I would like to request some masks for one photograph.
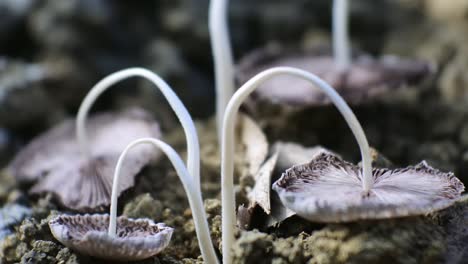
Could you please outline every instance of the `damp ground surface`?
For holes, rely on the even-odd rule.
[[[102,1],[79,1],[44,0],[40,1],[24,1],[22,6],[10,0],[0,4],[0,13],[6,13],[0,24],[0,167],[5,168],[17,152],[35,136],[75,113],[81,100],[92,85],[107,74],[126,67],[142,65],[162,75],[175,89],[196,119],[202,150],[202,189],[212,239],[219,254],[221,247],[220,159],[213,116],[214,101],[212,64],[207,25],[207,1],[144,1],[137,3]],[[467,60],[468,6],[461,1],[420,0],[416,1],[393,1],[355,0],[351,9],[351,32],[354,47],[377,56],[387,53],[427,60],[437,66],[433,75],[417,86],[409,86],[380,98],[353,107],[372,145],[382,156],[382,166],[407,166],[425,160],[432,166],[445,171],[453,171],[460,180],[468,185],[468,89]],[[438,263],[466,263],[468,256],[468,201],[465,197],[450,208],[424,216],[340,224],[314,224],[295,216],[271,224],[262,209],[255,208],[246,229],[238,230],[233,252],[235,263]],[[63,208],[52,195],[31,196],[27,193],[30,186],[18,185],[13,177],[4,170],[0,173],[0,263],[107,263],[101,260],[79,254],[59,243],[51,234],[47,222],[54,215],[73,212]],[[230,24],[236,61],[252,50],[275,41],[292,48],[299,48],[329,45],[330,1],[262,1],[253,3],[244,0],[231,3]],[[134,218],[147,217],[175,228],[170,246],[160,255],[137,263],[202,263],[190,210],[181,184],[168,160],[163,158],[144,169],[137,177],[135,186],[122,194],[119,200],[119,213]],[[353,162],[359,162],[359,151],[352,135],[339,113],[331,106],[297,109],[287,109],[264,101],[246,105],[243,109],[265,134],[270,158],[272,146],[278,142],[293,142],[306,148],[321,144]],[[99,100],[93,111],[121,109],[137,105],[149,110],[160,123],[166,140],[185,156],[185,141],[183,133],[163,97],[146,82],[130,80],[110,91]],[[245,160],[246,149],[253,146],[238,143],[236,155],[236,198],[239,205],[249,203],[247,193],[252,187],[251,162]],[[282,171],[275,171],[272,176],[277,178]]]

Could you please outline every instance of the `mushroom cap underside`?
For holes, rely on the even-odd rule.
[[[109,222],[110,218],[108,214],[95,214],[91,215],[88,214],[84,215],[61,215],[56,217],[49,221],[49,226],[55,238],[68,247],[82,254],[99,258],[111,260],[141,260],[155,255],[159,253],[167,247],[172,236],[173,228],[169,227],[162,223],[156,223],[148,219],[131,219],[124,217],[117,217],[117,228],[115,237],[110,236],[108,233]]]
[[[263,70],[279,66],[288,66],[303,69],[316,75],[323,79],[338,91],[349,104],[359,104],[377,98],[406,84],[417,84],[432,72],[434,67],[429,63],[419,60],[402,59],[395,56],[384,56],[378,60],[366,55],[359,55],[354,58],[351,65],[346,69],[340,68],[334,61],[332,56],[322,51],[318,52],[290,52],[273,45],[266,48],[255,51],[243,58],[237,68],[237,80],[242,84]],[[261,84],[254,94],[255,98],[268,101],[275,104],[282,104],[294,106],[318,106],[331,104],[330,100],[318,89],[306,81],[290,76],[278,76]]]
[[[284,205],[308,220],[320,222],[344,222],[365,219],[377,219],[418,215],[424,214],[445,208],[454,203],[460,196],[464,189],[463,184],[451,173],[445,173],[431,167],[424,161],[415,166],[392,170],[380,168],[373,168],[373,186],[369,193],[363,193],[361,168],[343,160],[332,153],[318,153],[309,163],[295,166],[289,169],[273,184],[273,188],[279,195]]]
[[[87,123],[89,138],[90,157],[86,157],[81,152],[80,146],[76,140],[74,120],[68,120],[39,136],[19,152],[8,168],[11,174],[20,182],[26,182],[37,181],[29,192],[34,193],[51,192],[56,196],[61,204],[68,208],[81,211],[109,205],[114,169],[120,154],[130,142],[139,138],[146,137],[160,138],[161,134],[158,124],[150,118],[149,114],[140,109],[132,109],[119,113],[103,113],[92,116]],[[129,155],[122,169],[125,175],[120,182],[119,193],[133,186],[137,173],[148,163],[159,156],[160,152],[150,146],[137,146]]]

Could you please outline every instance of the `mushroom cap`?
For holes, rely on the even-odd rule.
[[[116,237],[108,236],[109,214],[95,214],[91,215],[87,214],[85,215],[61,215],[54,218],[49,221],[49,227],[54,237],[64,245],[84,255],[96,257],[104,259],[124,261],[140,260],[148,258],[159,253],[167,247],[170,241],[173,232],[173,228],[167,226],[163,223],[156,223],[149,219],[130,219],[122,216],[117,218],[117,224]]]
[[[313,157],[310,163],[294,166],[286,171],[273,185],[273,189],[278,193],[284,205],[294,211],[300,216],[312,221],[323,222],[344,222],[362,219],[379,219],[424,214],[448,207],[459,198],[464,189],[463,184],[451,173],[445,173],[431,167],[424,161],[415,166],[392,170],[388,169],[373,169],[374,186],[367,195],[363,193],[361,168],[345,161],[331,153],[322,152]]]
[[[120,154],[131,141],[144,137],[152,137],[159,138],[161,134],[158,124],[150,119],[148,114],[140,109],[131,109],[120,113],[103,113],[92,116],[87,123],[87,129],[89,137],[90,158],[83,155],[76,139],[74,120],[68,120],[41,135],[20,151],[9,166],[9,171],[20,182],[38,181],[29,192],[33,193],[52,192],[65,207],[81,211],[109,205],[114,169]],[[120,180],[119,194],[134,185],[135,177],[142,168],[153,159],[159,156],[160,152],[154,148],[141,145],[132,150],[122,168],[122,173],[128,176]]]
[[[424,77],[433,72],[432,65],[422,61],[401,59],[394,56],[384,56],[378,60],[366,55],[361,55],[354,58],[349,68],[344,70],[340,69],[329,54],[322,51],[317,51],[294,53],[284,50],[276,45],[271,45],[263,49],[255,51],[242,59],[237,69],[237,79],[242,84],[263,70],[278,66],[289,66],[299,68],[315,74],[324,80],[337,90],[340,95],[348,102],[352,104],[365,103],[367,100],[377,98],[405,84],[414,84],[420,82]],[[301,107],[326,105],[331,103],[327,96],[307,82],[292,76],[279,76],[260,85],[253,95],[260,100],[266,100],[275,104],[281,104]]]

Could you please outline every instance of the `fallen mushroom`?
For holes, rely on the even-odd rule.
[[[180,100],[167,83],[154,73],[142,68],[131,68],[111,74],[96,84],[87,95],[79,109],[75,127],[72,121],[68,121],[47,132],[32,142],[21,151],[9,166],[9,171],[20,181],[39,181],[30,191],[34,193],[49,192],[54,193],[65,207],[81,211],[109,205],[110,199],[111,178],[113,173],[113,167],[121,151],[133,140],[144,137],[160,137],[160,132],[157,123],[153,121],[141,110],[122,115],[100,115],[90,119],[88,129],[95,133],[88,139],[85,127],[87,114],[90,108],[99,95],[114,84],[122,80],[136,76],[144,77],[154,83],[168,100],[171,106],[181,122],[186,135],[188,152],[187,165],[195,180],[196,186],[199,190],[199,159],[199,145],[194,124],[188,112]],[[119,194],[134,185],[134,179],[137,174],[157,153],[147,146],[141,146],[138,151],[132,154],[131,161],[123,168],[128,175],[133,175],[126,178],[119,187]]]
[[[243,83],[259,72],[275,66],[287,66],[300,68],[316,74],[335,87],[340,94],[352,104],[360,104],[372,99],[376,99],[406,84],[417,84],[433,71],[432,66],[423,61],[402,59],[388,55],[376,60],[367,55],[360,55],[354,58],[347,70],[340,70],[334,59],[324,52],[311,51],[297,52],[299,51],[290,52],[276,45],[270,45],[264,49],[255,51],[240,61],[236,78],[239,83]],[[273,104],[278,104],[301,107],[327,105],[331,103],[327,98],[311,89],[307,83],[287,77],[283,77],[277,81],[264,83],[255,93],[255,99],[268,101]],[[289,85],[291,89],[284,89],[284,85]]]
[[[142,260],[158,254],[168,246],[174,229],[161,223],[156,223],[149,219],[129,219],[122,216],[117,219],[117,230],[115,235],[108,235],[108,228],[110,219],[109,215],[93,214],[87,214],[85,215],[60,215],[54,218],[49,221],[49,226],[54,237],[64,245],[82,254],[99,258],[120,261]]]
[[[406,84],[418,84],[425,76],[434,71],[434,67],[424,61],[399,59],[395,56],[384,56],[380,59],[376,60],[366,55],[358,56],[353,60],[351,56],[348,33],[348,0],[335,0],[333,8],[333,38],[334,58],[327,54],[312,52],[295,52],[291,55],[279,47],[269,47],[261,51],[255,51],[241,60],[236,70],[236,78],[241,85],[260,72],[275,66],[290,66],[304,69],[319,76],[335,87],[344,98],[351,103],[356,104],[366,101],[370,98],[376,98]],[[216,110],[218,138],[220,138],[223,113],[228,101],[234,92],[233,61],[227,23],[228,0],[212,0],[210,4],[209,17],[210,35],[214,61],[217,99]],[[254,94],[257,98],[266,100],[274,104],[289,105],[299,107],[326,105],[332,103],[315,89],[310,89],[310,84],[284,75],[273,82],[266,82],[257,89]],[[289,89],[283,89],[286,85]]]
[[[108,205],[110,201],[111,186],[113,169],[119,154],[128,142],[143,136],[150,136],[159,137],[161,133],[158,124],[151,119],[149,114],[140,109],[133,109],[118,113],[104,113],[94,115],[89,121],[88,127],[94,132],[89,142],[90,146],[90,155],[86,157],[82,155],[75,133],[75,124],[73,120],[67,120],[36,138],[19,152],[7,169],[19,182],[29,182],[38,181],[30,188],[30,193],[38,193],[49,192],[53,193],[61,204],[68,208],[81,211]],[[153,149],[141,148],[131,157],[132,161],[124,168],[127,173],[135,176],[150,160],[159,156]],[[122,191],[134,185],[134,177],[127,177],[120,187]]]
[[[358,142],[363,160],[363,174],[362,187],[364,192],[368,192],[372,186],[371,163],[371,158],[368,143],[364,133],[353,112],[339,94],[328,84],[313,74],[299,69],[288,67],[276,67],[260,73],[248,81],[234,93],[226,109],[223,122],[222,137],[222,162],[221,166],[222,188],[222,235],[223,257],[223,263],[231,263],[232,259],[231,250],[234,241],[235,217],[235,201],[233,181],[234,165],[233,156],[235,143],[234,134],[234,129],[237,113],[244,100],[257,88],[264,82],[278,75],[287,74],[300,78],[309,82],[326,94],[336,106],[350,127]]]
[[[451,173],[445,173],[431,167],[424,161],[415,166],[396,169],[372,169],[372,188],[366,193],[362,187],[363,178],[360,167],[352,164],[331,153],[322,152],[315,155],[309,163],[294,166],[286,171],[279,180],[273,184],[273,188],[279,195],[284,205],[308,220],[322,222],[344,222],[365,219],[376,219],[425,214],[445,208],[457,201],[464,189],[463,184]]]
[[[281,177],[284,171],[298,164],[310,163],[310,159],[320,153],[329,153],[337,155],[333,152],[320,146],[306,147],[296,143],[290,142],[276,142],[271,149],[271,153],[274,153],[262,166],[258,173],[254,175],[255,183],[254,187],[248,194],[250,203],[246,206],[242,205],[238,206],[238,213],[237,218],[239,227],[246,229],[268,227],[279,224],[297,214],[286,206],[284,206],[277,192],[271,190],[271,181],[275,182]],[[371,147],[370,149],[372,160],[372,164],[381,167],[390,168],[389,166],[393,167],[391,162],[376,150]],[[254,209],[258,206],[263,209],[264,214],[259,214],[259,211]],[[258,222],[259,216],[263,220],[263,222]]]
[[[169,159],[174,167],[187,195],[194,220],[197,236],[203,258],[206,263],[213,264],[218,262],[211,239],[204,209],[201,193],[180,157],[172,147],[160,140],[152,138],[141,138],[130,143],[120,155],[115,169],[113,181],[110,215],[93,215],[59,216],[53,219],[48,223],[55,238],[65,245],[83,254],[111,260],[141,260],[157,254],[163,250],[169,243],[173,229],[161,224],[156,224],[148,219],[141,219],[135,220],[124,217],[117,217],[118,188],[123,170],[123,165],[129,155],[130,151],[144,144],[152,145],[160,149]]]

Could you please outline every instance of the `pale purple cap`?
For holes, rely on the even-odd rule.
[[[431,167],[424,161],[415,166],[392,170],[388,169],[373,169],[374,184],[368,195],[363,192],[362,183],[362,169],[329,152],[322,152],[313,157],[309,163],[295,166],[289,169],[273,184],[273,188],[279,195],[283,204],[297,214],[311,221],[324,222],[344,222],[362,219],[377,219],[399,217],[425,214],[445,208],[453,204],[460,196],[464,189],[464,185],[451,173],[445,173]]]
[[[135,220],[124,217],[117,217],[117,228],[115,237],[108,235],[109,215],[96,214],[92,215],[87,214],[85,215],[61,215],[56,217],[49,221],[49,226],[54,237],[64,245],[81,254],[109,260],[129,261],[146,259],[159,253],[167,247],[170,241],[174,229],[162,223],[156,223],[149,219],[139,219]]]
[[[420,60],[401,59],[395,56],[385,56],[375,59],[367,55],[360,55],[353,58],[351,65],[345,70],[341,69],[334,61],[333,57],[327,52],[322,51],[292,52],[277,45],[270,45],[263,49],[256,50],[242,59],[237,68],[237,79],[240,85],[262,71],[273,67],[282,66],[295,67],[312,73],[318,76],[334,87],[341,96],[350,104],[361,104],[383,96],[407,84],[417,84],[433,72],[435,67],[431,64]],[[317,106],[331,104],[330,100],[323,92],[306,81],[290,76],[285,75],[276,77],[261,84],[253,95],[255,99],[267,101],[274,104],[294,106],[298,107]]]
[[[35,139],[19,152],[8,168],[10,173],[20,182],[38,181],[29,192],[33,193],[49,192],[54,194],[65,207],[81,211],[109,205],[114,170],[119,156],[128,144],[134,140],[144,137],[160,138],[161,134],[158,124],[150,118],[149,114],[140,109],[131,109],[120,113],[103,113],[92,116],[87,123],[87,129],[89,137],[90,157],[83,155],[76,139],[74,120],[68,120],[46,132]],[[160,151],[150,146],[138,146],[130,153],[122,168],[122,174],[127,175],[120,180],[119,193],[133,186],[135,181],[135,177],[146,164],[160,155]]]

